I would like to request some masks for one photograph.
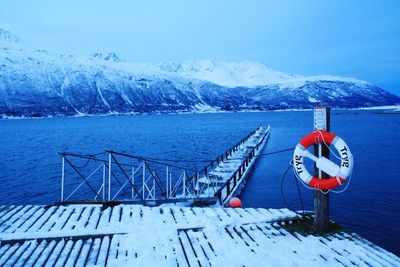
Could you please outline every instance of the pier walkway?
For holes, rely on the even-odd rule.
[[[400,266],[400,259],[394,255],[358,236],[343,229],[339,228],[329,234],[318,236],[307,232],[305,225],[307,218],[301,218],[296,214],[286,209],[247,209],[184,207],[170,204],[158,207],[149,207],[131,204],[108,207],[98,204],[84,205],[36,206],[0,206],[0,266],[229,266]]]
[[[134,155],[110,150],[94,155],[84,155],[65,152],[60,153],[62,160],[61,187],[61,203],[81,203],[86,200],[95,203],[116,202],[154,206],[166,203],[185,202],[189,205],[198,205],[202,206],[214,204],[225,205],[232,196],[239,194],[245,183],[246,179],[252,171],[259,156],[268,141],[270,133],[270,127],[264,127],[260,126],[214,160],[210,161],[202,170],[196,170]],[[68,183],[74,188],[68,188]]]

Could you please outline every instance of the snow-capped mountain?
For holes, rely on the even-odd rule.
[[[0,42],[9,43],[19,43],[21,42],[20,38],[16,36],[11,32],[0,28]]]
[[[291,84],[297,86],[308,81],[317,81],[321,80],[340,81],[356,83],[366,83],[358,79],[332,76],[316,76],[308,77],[280,72],[272,69],[259,62],[244,61],[238,62],[227,62],[204,60],[195,61],[171,62],[158,64],[158,67],[162,70],[169,73],[178,75],[186,78],[204,80],[214,83],[221,86],[234,88],[235,87],[255,87],[278,84],[287,85]]]
[[[107,61],[117,62],[121,62],[122,61],[115,53],[109,52],[105,52],[103,53],[96,53],[91,56],[94,58],[101,59]]]
[[[44,50],[33,50],[23,47],[19,38],[7,31],[0,29],[0,113],[4,116],[34,116],[150,112],[212,111],[225,110],[262,110],[296,108],[310,108],[320,103],[336,107],[358,107],[400,104],[400,98],[366,82],[352,78],[325,76],[307,77],[275,71],[258,62],[232,62],[198,61],[169,62],[160,64],[132,63],[121,60],[115,53],[97,53],[86,58],[48,52]]]

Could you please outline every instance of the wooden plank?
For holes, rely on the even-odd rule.
[[[47,246],[47,242],[48,241],[44,240],[39,244],[36,244],[33,251],[28,255],[25,256],[27,256],[26,258],[22,257],[19,259],[15,266],[33,266],[34,264],[40,256],[43,251],[46,247]]]
[[[289,233],[283,228],[281,226],[278,222],[272,222],[269,226],[275,229],[279,234],[279,235],[286,236],[290,236],[290,233]]]
[[[23,242],[19,247],[8,260],[9,261],[5,262],[5,266],[15,266],[15,264],[18,260],[29,248],[30,247],[34,247],[36,242]]]
[[[7,262],[9,258],[13,256],[14,252],[20,247],[20,244],[18,243],[14,243],[16,244],[11,245],[1,257],[0,260],[0,266],[1,266]]]
[[[11,246],[10,244],[4,244],[3,242],[3,245],[0,241],[0,258],[2,257]]]
[[[95,212],[96,207],[91,207],[87,209],[86,209],[84,213],[82,214],[82,218],[75,224],[77,228],[81,229],[85,229],[88,226],[91,219],[91,217]]]
[[[348,240],[352,241],[352,243],[356,245],[361,249],[363,254],[371,258],[372,260],[380,262],[384,261],[388,264],[393,265],[397,264],[398,262],[399,261],[395,260],[387,255],[387,253],[375,248],[376,246],[371,243],[372,244],[369,244],[360,240],[360,239],[355,236],[350,235],[344,232],[339,233],[346,238]]]
[[[271,243],[276,242],[271,240],[272,239],[271,237],[260,224],[255,224],[257,225],[247,226],[242,226],[245,227],[250,227],[252,230],[252,236],[253,234],[256,239],[257,237],[258,242],[262,244],[259,246],[262,246],[266,247],[271,246]]]
[[[245,213],[244,215],[241,208],[228,208],[224,209],[225,211],[225,212],[229,213],[231,217],[233,217],[235,220],[240,221],[244,221],[242,220],[246,218],[246,217]]]
[[[55,263],[56,266],[64,266],[73,248],[75,242],[72,240],[68,240],[58,256]],[[50,260],[48,263],[49,264],[51,264]]]
[[[60,210],[60,206],[52,206],[41,216],[36,220],[31,219],[30,222],[32,223],[28,223],[26,224],[30,225],[25,231],[26,233],[29,229],[29,232],[36,232],[42,229],[43,226],[48,222],[49,218],[55,214]]]
[[[55,218],[55,216],[51,216],[53,217],[49,219],[49,226],[48,231],[54,231],[59,232],[67,223],[69,219],[70,219],[74,212],[80,212],[80,210],[78,207],[77,209],[68,207],[64,211],[58,218]]]
[[[57,242],[56,243],[55,247],[54,247],[51,249],[43,251],[42,255],[39,259],[37,263],[38,266],[44,266],[45,264],[48,266],[53,266],[57,260],[67,242],[63,239],[61,241]]]
[[[99,207],[95,207],[93,211],[85,223],[85,229],[97,229],[98,225],[99,225],[102,214],[101,208]]]
[[[243,209],[240,208],[234,208],[230,209],[234,212],[231,213],[236,213],[240,218],[240,220],[244,217],[241,210]]]
[[[87,209],[89,208],[85,207],[77,207],[79,208],[74,208],[72,212],[69,212],[69,216],[60,226],[60,224],[56,227],[54,227],[54,229],[67,230],[77,230],[80,228],[76,229],[76,225],[83,212]]]
[[[182,251],[184,252],[185,258],[189,266],[193,267],[196,266],[201,266],[201,265],[195,251],[194,251],[189,239],[185,231],[181,231],[178,236],[181,246]]]
[[[244,209],[243,210],[249,214],[250,214],[251,217],[257,219],[259,221],[265,220],[265,219],[264,215],[256,210],[257,209],[251,208],[247,208],[247,207]]]
[[[114,235],[110,244],[108,259],[111,260],[116,259],[118,254],[118,249],[120,240],[120,236],[118,235]]]
[[[225,210],[221,209],[213,209],[218,216],[218,217],[220,221],[225,223],[226,224],[234,221],[230,215],[227,215],[229,214],[223,211]]]
[[[2,223],[6,218],[5,216],[9,217],[9,213],[11,212],[15,212],[15,209],[22,209],[23,207],[22,205],[18,206],[14,205],[10,205],[12,206],[8,206],[10,207],[2,211],[0,219],[0,226]]]
[[[190,208],[181,208],[180,211],[186,220],[188,224],[192,225],[198,223],[199,219],[197,216],[195,216]]]
[[[186,258],[187,257],[183,249],[182,248],[182,244],[177,235],[175,238],[171,239],[169,239],[169,244],[175,257],[175,260],[178,266],[183,267],[189,267],[189,264]]]
[[[198,259],[202,267],[203,266],[211,266],[210,259],[209,261],[210,258],[202,247],[200,242],[202,242],[199,240],[204,240],[199,238],[199,233],[201,233],[201,230],[200,232],[196,232],[192,230],[188,230],[186,231],[185,231],[188,238],[191,244],[193,249],[196,253]]]
[[[102,241],[102,239],[101,238],[97,238],[95,239],[94,240],[92,246],[90,249],[87,261],[86,260],[87,265],[91,266],[96,264],[100,248]]]
[[[121,221],[123,213],[122,205],[119,205],[113,208],[113,212],[109,222],[113,225],[117,224]]]
[[[231,233],[234,237],[235,234],[241,238],[246,244],[246,245],[250,247],[254,250],[254,247],[258,245],[255,240],[251,238],[243,231],[242,227],[232,227],[231,229]]]
[[[101,229],[105,227],[109,224],[109,220],[111,213],[112,209],[109,207],[107,208],[101,212],[100,219],[97,227],[95,228],[97,229]]]
[[[20,233],[24,232],[28,229],[34,224],[45,214],[46,210],[44,207],[42,207],[36,212],[21,225],[18,228],[14,229],[13,233]]]
[[[333,252],[335,256],[333,256],[335,260],[345,266],[348,266],[355,265],[355,262],[350,260],[350,253],[345,253],[345,254],[340,252],[341,248],[340,247],[338,251],[336,248],[338,247],[335,247],[335,242],[334,242],[326,237],[318,237],[319,241],[326,246],[328,250],[330,250]],[[304,240],[304,237],[300,235],[299,236],[300,240]]]
[[[85,266],[88,260],[89,255],[91,248],[93,244],[93,239],[90,238],[90,239],[85,240],[84,244],[80,253],[78,256],[77,263],[76,261],[75,267],[81,267]]]
[[[264,224],[262,228],[263,228],[266,233],[273,238],[275,236],[279,236],[280,234],[278,230],[277,230],[269,224]]]
[[[42,241],[42,243],[45,242],[44,244],[46,245],[43,251],[38,251],[36,255],[35,253],[34,255],[39,257],[35,258],[37,259],[33,258],[28,260],[28,264],[30,262],[32,262],[32,265],[40,266],[44,266],[44,265],[48,259],[52,254],[54,249],[55,249],[59,242],[58,242],[54,240],[48,243],[46,241]]]
[[[250,245],[249,249],[257,255],[257,257],[265,259],[265,261],[270,262],[274,262],[270,255],[271,247],[276,247],[277,242],[273,239],[269,238],[253,224],[250,225],[244,225],[236,228],[238,231],[241,230],[240,233],[242,236]]]
[[[3,215],[4,214],[14,207],[14,205],[1,205],[0,208],[0,220],[1,222],[1,218]]]
[[[245,208],[243,208],[239,210],[242,216],[242,217],[247,218],[251,218],[252,223],[253,222],[265,220],[264,216],[263,216],[257,212],[253,211],[250,211],[249,208],[243,209]]]
[[[105,236],[102,240],[102,241],[101,245],[99,249],[99,253],[97,258],[96,265],[105,266],[106,264],[109,251],[110,243],[110,238],[109,236]]]
[[[263,227],[263,224],[257,224],[255,225],[256,229],[260,232],[261,235],[261,233],[264,234],[266,238],[271,239],[271,237],[270,235],[267,231],[265,227]]]
[[[0,226],[0,232],[13,232],[13,229],[17,228],[27,220],[38,208],[37,206],[26,206],[28,207],[24,208],[19,212],[15,214]]]
[[[206,255],[207,255],[211,263],[217,256],[217,254],[213,246],[211,245],[210,240],[206,234],[205,231],[199,231],[197,234],[198,239],[199,237],[199,242]]]
[[[214,218],[219,220],[214,223],[224,222],[223,221],[221,217],[215,209],[205,208],[204,209],[204,213],[207,218]]]
[[[43,210],[42,206],[35,206],[35,207],[25,214],[16,222],[12,224],[9,228],[4,230],[4,232],[13,233],[18,229],[20,229],[28,222],[33,218],[34,218],[40,214],[42,214]]]
[[[131,205],[122,205],[122,216],[121,218],[122,222],[126,223],[130,223],[132,221],[131,219],[132,209]]]
[[[67,210],[65,207],[61,206],[54,211],[54,213],[51,213],[49,217],[48,216],[45,222],[44,220],[43,226],[42,224],[38,230],[39,231],[46,232],[50,231],[59,219],[61,217],[65,214]]]
[[[18,206],[13,209],[9,210],[4,216],[2,216],[0,223],[0,232],[2,232],[2,230],[1,229],[9,225],[8,222],[12,220],[12,219],[17,213],[17,216],[19,219],[18,214],[23,214],[23,211],[32,207],[33,206]]]
[[[66,267],[73,267],[78,259],[78,257],[83,246],[84,241],[82,239],[75,241],[72,248],[69,254],[66,259],[66,261],[63,265]]]
[[[235,243],[239,245],[239,246],[250,247],[250,244],[245,240],[235,231],[234,227],[226,227],[225,230],[228,234],[235,242]]]

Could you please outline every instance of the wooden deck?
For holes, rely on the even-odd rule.
[[[262,209],[196,208],[173,206],[147,207],[140,205],[119,205],[111,208],[100,205],[71,205],[67,206],[0,206],[0,266],[296,266],[319,266],[323,265],[336,266],[400,266],[400,259],[394,255],[358,236],[340,229],[330,234],[319,236],[308,233],[303,229],[303,219],[287,209]]]

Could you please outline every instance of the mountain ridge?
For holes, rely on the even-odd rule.
[[[97,114],[169,112],[187,112],[263,110],[302,108],[310,108],[318,104],[325,104],[333,107],[348,108],[400,104],[400,97],[390,93],[367,82],[353,78],[330,76],[314,76],[308,77],[276,71],[267,67],[263,63],[249,61],[239,62],[209,61],[181,61],[158,63],[130,63],[120,58],[114,53],[97,53],[88,57],[79,57],[71,55],[52,53],[45,50],[35,50],[13,45],[12,33],[4,31],[9,41],[0,42],[0,113],[3,117],[14,116],[38,117],[43,116],[67,116],[87,114]]]

